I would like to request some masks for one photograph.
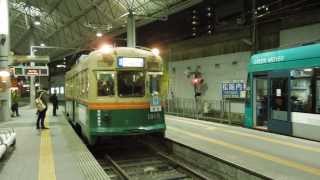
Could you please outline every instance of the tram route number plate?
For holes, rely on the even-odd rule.
[[[161,112],[162,110],[162,109],[161,105],[157,105],[159,106],[150,106],[150,112]]]

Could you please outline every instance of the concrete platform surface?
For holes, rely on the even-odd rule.
[[[109,178],[73,130],[63,115],[61,111],[58,111],[58,116],[55,117],[51,115],[51,107],[49,107],[46,121],[48,121],[47,126],[51,129],[45,130],[37,130],[35,125],[36,123],[36,110],[25,107],[20,109],[20,117],[15,117],[8,121],[4,122],[0,122],[0,127],[13,127],[17,134],[17,142],[15,147],[10,150],[0,162],[0,180],[50,180],[76,180],[99,179],[104,180]]]
[[[166,137],[172,140],[229,162],[249,170],[273,179],[296,180],[320,180],[320,143],[297,138],[279,135],[240,127],[231,126],[215,123],[168,115],[166,115],[166,122],[167,126]]]

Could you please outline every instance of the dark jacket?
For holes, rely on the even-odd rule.
[[[58,105],[58,99],[56,95],[57,94],[53,94],[50,98],[50,102],[54,105]]]

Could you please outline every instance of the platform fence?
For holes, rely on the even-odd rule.
[[[166,99],[165,112],[168,114],[196,119],[200,119],[205,120],[231,124],[239,124],[237,120],[237,122],[233,122],[233,118],[231,111],[231,102],[227,100],[206,100],[202,99],[194,100],[196,99],[178,98],[172,98],[170,99]]]

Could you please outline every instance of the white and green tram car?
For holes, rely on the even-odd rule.
[[[123,47],[119,47],[93,51],[85,57],[81,57],[76,65],[69,71],[65,74],[65,83],[66,113],[70,121],[81,133],[90,144],[95,144],[96,140],[101,137],[112,136],[125,136],[130,135],[156,133],[163,134],[166,128],[164,118],[164,114],[161,100],[161,89],[163,70],[163,61],[161,57],[149,50],[143,49]]]

